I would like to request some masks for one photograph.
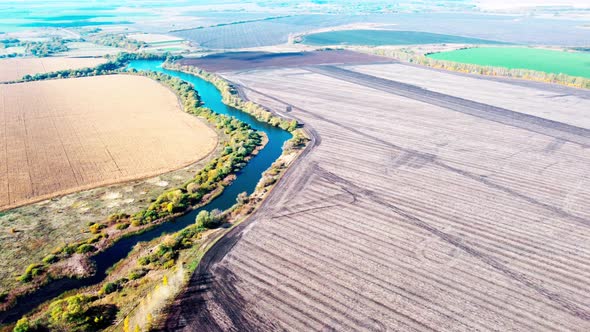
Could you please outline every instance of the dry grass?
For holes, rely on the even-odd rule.
[[[192,116],[181,112],[175,95],[154,81],[144,77],[119,75],[111,76],[26,83],[0,86],[0,96],[2,100],[0,116],[0,142],[5,142],[0,152],[0,187],[6,188],[0,191],[0,210],[34,201],[79,190],[160,174],[189,164],[206,156],[215,148],[217,141],[216,133],[203,122]]]
[[[590,327],[589,243],[590,197],[590,152],[585,146],[521,128],[477,117],[299,69],[256,71],[226,76],[256,91],[246,92],[254,101],[281,111],[288,104],[293,106],[292,114],[317,131],[322,143],[283,181],[230,253],[212,271],[202,289],[203,306],[185,308],[177,327],[187,330],[209,327],[230,330],[308,330],[491,331],[587,331]],[[513,84],[510,97],[517,106],[520,98],[535,99],[520,86]],[[581,117],[588,109],[571,106]],[[472,94],[484,93],[474,88]]]
[[[14,81],[22,78],[23,76],[69,69],[77,69],[89,67],[94,67],[107,61],[103,58],[77,58],[55,57],[47,57],[45,58],[20,58],[4,59],[0,60],[0,82]]]

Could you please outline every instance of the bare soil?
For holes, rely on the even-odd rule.
[[[587,262],[590,257],[590,153],[583,143],[555,137],[552,125],[533,129],[515,120],[515,124],[471,114],[440,104],[447,97],[425,93],[431,100],[407,94],[403,85],[365,78],[354,81],[329,73],[299,69],[282,69],[224,75],[243,87],[249,99],[277,110],[292,109],[289,115],[299,118],[315,135],[315,147],[279,185],[261,209],[241,231],[221,241],[203,259],[204,265],[196,272],[186,293],[179,297],[167,323],[166,330],[255,331],[277,330],[470,331],[516,330],[521,331],[585,331],[590,329],[590,272]],[[513,84],[513,103],[551,93],[537,84],[538,96],[528,96],[521,85]],[[490,101],[491,110],[482,106],[481,112],[494,112],[493,106],[516,112],[509,107]],[[585,107],[571,109],[583,117]],[[450,93],[449,101],[462,96]],[[484,92],[473,89],[474,96]]]
[[[517,99],[513,97],[513,89],[514,85],[470,76],[452,75],[435,71],[398,64],[351,66],[347,68],[349,70],[389,80],[421,87],[430,91],[458,97],[486,104],[490,104],[521,113],[538,117],[542,117],[574,126],[590,129],[590,112],[579,112],[583,108],[590,109],[590,90],[567,88],[561,91],[553,91],[546,88],[542,90],[536,89],[532,83],[518,90],[521,95]]]
[[[211,72],[220,72],[275,67],[296,67],[325,64],[355,64],[378,63],[389,63],[394,61],[387,58],[366,54],[343,50],[334,50],[332,51],[318,51],[302,52],[280,53],[256,52],[235,52],[214,54],[199,58],[187,58],[180,61],[181,65],[189,65],[198,67]]]

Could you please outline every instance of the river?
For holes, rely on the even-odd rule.
[[[281,129],[259,121],[255,117],[223,104],[221,92],[212,84],[194,75],[162,68],[162,61],[152,60],[137,60],[129,62],[128,69],[149,70],[163,73],[176,77],[193,84],[200,96],[204,106],[217,113],[235,117],[248,124],[254,129],[265,133],[269,140],[266,146],[238,172],[236,180],[224,190],[222,194],[203,207],[195,210],[174,220],[160,224],[145,232],[127,237],[120,240],[104,251],[99,253],[92,258],[96,266],[96,273],[91,277],[80,279],[66,278],[54,281],[40,288],[36,291],[19,299],[15,307],[5,312],[0,313],[0,324],[13,322],[42,303],[58,296],[64,292],[78,288],[98,284],[105,279],[108,269],[127,256],[137,243],[155,239],[165,234],[179,231],[195,222],[196,215],[202,210],[211,210],[215,209],[224,210],[234,205],[239,194],[243,192],[251,194],[254,190],[262,175],[282,153],[283,144],[292,137],[290,133]]]

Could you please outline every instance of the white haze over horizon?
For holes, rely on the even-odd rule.
[[[484,10],[493,10],[516,9],[522,8],[545,7],[564,6],[578,8],[590,8],[590,0],[474,0],[478,7]]]

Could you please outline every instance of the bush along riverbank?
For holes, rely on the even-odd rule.
[[[91,224],[87,227],[94,236],[85,241],[70,243],[56,249],[44,258],[42,262],[33,263],[18,278],[22,286],[5,294],[0,308],[4,311],[15,305],[20,296],[33,292],[40,287],[52,281],[65,277],[86,277],[94,272],[89,258],[109,247],[119,239],[144,231],[155,225],[172,219],[208,202],[220,194],[226,186],[230,184],[235,177],[235,173],[246,165],[249,159],[257,153],[264,145],[265,138],[262,133],[256,132],[248,125],[236,119],[212,111],[202,106],[198,93],[190,84],[170,76],[153,72],[132,72],[127,74],[140,75],[154,79],[174,91],[178,96],[186,112],[202,118],[229,137],[226,141],[220,156],[211,161],[191,179],[181,187],[164,192],[145,209],[132,215],[123,212],[112,215],[102,221]],[[62,273],[69,270],[63,268],[74,260],[82,267],[83,273],[72,275]],[[49,75],[44,79],[53,79],[55,75]],[[108,74],[115,74],[120,72],[108,72]]]
[[[160,321],[163,310],[183,288],[205,252],[233,226],[249,217],[270,193],[276,184],[306,147],[309,140],[304,130],[300,128],[293,128],[291,139],[285,144],[282,154],[262,176],[254,192],[250,195],[243,193],[238,196],[235,205],[224,211],[200,211],[193,224],[178,232],[136,245],[128,257],[114,266],[103,283],[68,293],[50,303],[41,306],[38,311],[26,317],[21,318],[14,328],[16,332],[60,328],[70,331],[115,330],[132,331],[148,331]],[[241,140],[238,149],[227,149],[226,154],[200,172],[182,188],[166,192],[147,209],[134,215],[120,214],[111,216],[106,222],[93,227],[102,234],[108,234],[107,229],[142,227],[154,222],[152,218],[160,213],[175,216],[175,206],[181,206],[190,201],[193,194],[202,195],[201,200],[215,191],[201,192],[198,188],[207,188],[211,179],[221,176],[211,171],[228,166],[221,158],[229,156],[225,161],[233,159],[240,161],[243,150],[237,155],[232,153],[245,146]],[[194,111],[201,116],[212,116],[212,112],[192,103],[188,105],[195,105]],[[290,124],[293,120],[279,119]]]
[[[263,107],[252,102],[241,99],[236,90],[229,82],[217,75],[193,66],[184,66],[171,61],[166,61],[163,67],[170,70],[178,71],[194,75],[212,83],[222,94],[223,102],[229,106],[242,110],[242,111],[255,117],[258,121],[267,123],[293,133],[298,127],[298,122],[294,119],[286,119],[274,114]]]

